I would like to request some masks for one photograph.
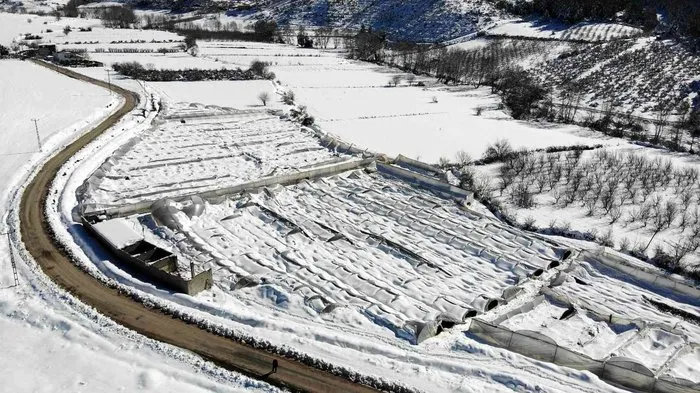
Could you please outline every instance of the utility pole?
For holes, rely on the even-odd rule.
[[[11,236],[10,232],[7,232],[8,250],[10,258],[12,270],[13,270],[14,286],[19,286],[18,272],[17,271],[16,263],[12,246]]]
[[[106,69],[107,74],[108,78],[108,84],[110,93],[110,97],[112,95],[112,91],[111,80],[110,70],[108,69]]]
[[[43,150],[42,149],[41,139],[40,136],[38,128],[38,119],[30,119],[34,122],[35,128],[36,137],[38,145],[39,151]]]

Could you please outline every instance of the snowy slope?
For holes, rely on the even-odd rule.
[[[64,138],[68,135],[82,129],[116,108],[119,101],[116,96],[111,96],[108,91],[88,84],[79,82],[29,62],[23,62],[15,60],[1,60],[0,65],[0,73],[4,76],[0,81],[0,122],[3,126],[3,142],[0,146],[0,171],[3,175],[0,179],[0,190],[6,190],[13,179],[32,156],[38,155],[39,147],[32,119],[36,119],[42,144],[45,148],[57,141],[51,137]]]
[[[259,8],[282,24],[306,24],[318,26],[326,25],[358,28],[363,24],[376,30],[385,30],[392,39],[400,39],[424,42],[436,42],[454,38],[472,33],[481,25],[490,22],[500,14],[491,3],[474,0],[413,0],[407,1],[395,0],[383,1],[361,0],[341,1],[319,0],[268,0],[261,3]]]
[[[583,22],[572,26],[561,23],[556,23],[540,21],[522,20],[517,20],[507,23],[503,23],[491,29],[487,30],[487,35],[499,35],[515,37],[528,37],[567,40],[577,40],[594,42],[605,41],[613,39],[628,38],[638,36],[642,34],[642,30],[637,28],[626,25],[613,23],[601,23]]]
[[[26,33],[37,34],[43,36],[46,30],[50,29],[57,35],[63,35],[62,29],[66,26],[79,27],[86,27],[100,25],[100,21],[93,19],[63,18],[58,21],[53,17],[22,14],[13,14],[0,12],[0,45],[9,46],[15,39],[19,40],[19,36]]]

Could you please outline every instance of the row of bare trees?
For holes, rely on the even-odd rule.
[[[698,192],[700,188],[700,171],[694,167],[676,168],[669,159],[651,158],[644,155],[597,150],[584,160],[582,151],[551,154],[533,154],[521,153],[508,155],[500,167],[496,191],[514,206],[523,209],[534,208],[538,203],[546,203],[561,208],[573,207],[583,209],[587,216],[605,218],[611,226],[615,224],[636,231],[643,231],[649,235],[648,243],[635,245],[638,252],[646,252],[658,234],[668,230],[676,230],[682,235],[675,245],[655,251],[671,255],[676,264],[689,253],[697,251],[700,246],[700,214]]]
[[[544,44],[540,41],[491,39],[484,46],[471,49],[464,49],[456,47],[450,48],[401,42],[393,44],[382,53],[382,61],[408,72],[419,74],[433,75],[443,82],[459,84],[464,83],[472,84],[478,87],[489,82],[489,77],[497,71],[511,67],[519,60],[545,50]]]

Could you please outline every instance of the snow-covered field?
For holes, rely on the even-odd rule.
[[[58,21],[53,17],[22,14],[13,14],[0,12],[0,45],[9,46],[15,39],[19,40],[21,34],[29,33],[41,35],[43,37],[48,28],[54,32],[48,34],[54,37],[63,36],[63,30],[65,26],[69,25],[74,28],[95,26],[96,25],[101,25],[100,21],[92,19],[64,18]]]
[[[472,309],[488,320],[533,299],[565,268],[567,279],[550,289],[573,303],[631,319],[638,318],[673,326],[685,334],[667,333],[657,328],[625,330],[578,313],[573,319],[547,324],[567,309],[558,302],[543,302],[534,311],[505,320],[504,327],[539,331],[554,337],[560,345],[575,348],[592,331],[596,339],[578,348],[598,359],[612,354],[609,348],[623,342],[619,353],[645,363],[651,369],[692,380],[697,368],[697,326],[654,308],[643,299],[652,298],[694,314],[700,310],[697,299],[682,298],[653,286],[640,284],[584,260],[567,261],[558,267],[551,263],[564,255],[558,240],[548,240],[505,225],[493,217],[478,202],[465,209],[452,200],[372,170],[356,170],[286,186],[273,186],[209,200],[202,214],[187,215],[174,209],[170,227],[161,227],[147,215],[128,218],[151,241],[177,254],[180,261],[214,269],[215,287],[194,296],[175,295],[129,274],[74,223],[73,211],[81,201],[95,208],[153,201],[179,195],[216,190],[273,175],[292,174],[308,168],[359,159],[324,148],[315,133],[279,116],[290,109],[280,104],[277,92],[291,88],[299,105],[307,105],[319,128],[359,147],[393,156],[401,154],[431,162],[463,150],[477,157],[497,138],[509,139],[515,147],[539,148],[553,145],[596,144],[604,141],[581,128],[516,122],[497,108],[498,100],[485,89],[446,87],[421,76],[422,87],[403,82],[397,87],[386,87],[395,70],[343,59],[340,53],[254,43],[199,42],[200,58],[184,57],[180,54],[98,54],[108,63],[129,59],[152,63],[155,68],[172,68],[190,61],[202,68],[247,67],[253,59],[269,61],[282,86],[267,81],[143,83],[115,76],[113,82],[144,94],[142,109],[71,160],[53,190],[60,196],[52,200],[50,221],[57,233],[79,257],[77,262],[99,277],[113,280],[158,305],[181,311],[217,329],[283,345],[341,367],[431,392],[508,391],[596,392],[617,390],[591,373],[544,363],[471,339],[463,320]],[[188,377],[189,366],[171,365],[142,370],[115,371],[126,388],[140,385],[152,389],[228,391],[215,385],[221,381]],[[140,353],[134,364],[155,363],[164,352]],[[260,107],[256,95],[265,90],[273,97],[268,108]],[[103,68],[77,70],[106,80]],[[76,192],[88,177],[87,199],[79,200]],[[160,103],[164,107],[151,127],[146,123]],[[238,377],[229,376],[234,391],[247,383]],[[423,329],[438,336],[417,343]],[[43,333],[27,333],[31,340],[41,340]],[[673,367],[662,367],[671,358]]]
[[[526,37],[588,41],[592,42],[605,41],[622,38],[627,38],[639,36],[643,33],[641,29],[621,24],[609,23],[593,23],[583,22],[572,26],[553,23],[546,23],[539,21],[525,21],[517,20],[509,23],[503,23],[487,31],[487,34],[517,37]]]
[[[103,28],[100,20],[85,18],[62,18],[58,20],[54,17],[20,14],[13,14],[0,12],[0,44],[8,46],[14,43],[50,43],[57,44],[59,49],[87,49],[90,53],[97,49],[122,48],[156,50],[162,48],[172,48],[182,43],[183,37],[173,33],[156,30],[120,29]],[[24,40],[25,34],[39,35],[39,39]],[[63,29],[70,26],[71,31],[66,34]],[[92,31],[80,31],[81,28],[90,28]]]
[[[271,68],[285,87],[296,94],[298,102],[307,106],[323,130],[336,135],[349,143],[393,156],[400,154],[434,163],[441,157],[453,158],[457,151],[464,150],[476,157],[481,156],[487,145],[501,138],[508,138],[516,147],[538,148],[555,145],[589,144],[598,142],[586,136],[583,129],[571,126],[538,125],[509,121],[506,114],[496,109],[497,97],[484,88],[445,87],[428,79],[424,81],[428,87],[409,86],[405,81],[397,88],[388,87],[389,81],[397,72],[391,69],[345,59],[339,53],[298,49],[289,46],[253,43],[200,42],[200,53],[204,56],[218,59],[222,63],[243,67],[250,64],[251,59],[259,58],[272,63]],[[478,107],[486,108],[480,116],[475,113]]]
[[[154,41],[164,43],[182,42],[183,38],[174,33],[157,30],[123,29],[116,29],[94,26],[91,31],[72,31],[66,35],[62,30],[53,32],[46,35],[48,41],[63,44],[77,44],[87,42],[105,44],[115,43],[130,44],[137,44],[142,42],[149,43]],[[70,20],[63,25],[73,27]]]
[[[33,119],[37,120],[39,135],[43,146],[55,144],[51,139],[55,136],[62,138],[85,127],[117,107],[118,97],[110,95],[108,91],[91,85],[79,82],[27,61],[7,60],[0,60],[0,72],[3,76],[0,82],[0,123],[4,131],[3,142],[0,146],[0,171],[3,175],[0,181],[0,190],[5,190],[11,185],[11,181],[22,172],[22,168],[31,157],[38,154],[39,148]]]
[[[89,53],[90,59],[102,62],[108,67],[115,63],[128,62],[136,61],[144,65],[144,67],[152,67],[156,69],[221,69],[223,68],[234,69],[238,67],[192,56],[184,52],[170,53],[165,54],[155,53]],[[250,64],[249,62],[247,65],[240,67],[246,69]]]

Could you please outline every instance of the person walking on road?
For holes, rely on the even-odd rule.
[[[272,373],[276,373],[278,369],[278,361],[279,360],[275,359],[272,362]]]

